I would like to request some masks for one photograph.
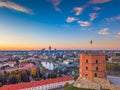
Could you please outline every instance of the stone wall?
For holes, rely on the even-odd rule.
[[[120,86],[117,86],[113,84],[111,84],[109,88],[111,89],[109,90],[120,90]]]
[[[100,90],[101,88],[104,89],[116,90],[120,90],[120,86],[119,86],[112,84],[111,83],[108,79],[94,78],[93,81],[88,80],[84,78],[85,79],[82,78],[81,80],[80,76],[76,81],[73,86],[80,88],[86,88],[91,89]]]
[[[100,85],[89,80],[78,78],[76,82],[75,82],[73,86],[80,88],[81,88],[94,89],[99,90],[100,86]]]

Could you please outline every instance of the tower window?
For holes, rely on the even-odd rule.
[[[88,67],[86,67],[86,70],[88,70]]]
[[[85,77],[89,76],[87,75],[89,74],[85,74]]]
[[[96,71],[98,71],[98,67],[96,67]]]
[[[98,64],[98,60],[96,60],[96,64]]]
[[[97,73],[95,73],[95,77],[97,77]]]
[[[88,63],[88,59],[86,59],[86,63]]]

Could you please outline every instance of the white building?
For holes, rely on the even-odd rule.
[[[74,60],[66,60],[64,61],[63,62],[63,63],[68,65],[74,62],[72,61]]]
[[[112,62],[119,62],[120,64],[120,56],[111,56],[113,57],[109,58],[109,61]]]
[[[4,86],[0,88],[0,90],[46,90],[59,88],[64,86],[66,82],[67,83],[71,83],[70,84],[74,82],[73,78],[70,76],[66,76],[64,77],[56,78],[52,79],[44,80],[32,82],[18,84],[6,85],[4,85]]]

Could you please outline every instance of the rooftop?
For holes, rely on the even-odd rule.
[[[96,55],[94,56],[99,55],[106,55],[103,53],[98,53],[93,52],[89,53],[85,53],[80,55],[91,55],[89,56],[93,55],[92,56]]]
[[[44,80],[32,82],[23,83],[17,84],[5,85],[0,88],[0,90],[16,90],[23,89],[27,88],[40,86],[54,83],[62,82],[72,80],[74,79],[70,76],[66,76],[64,77],[56,78],[52,79]]]

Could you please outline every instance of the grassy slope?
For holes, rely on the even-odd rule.
[[[85,89],[73,87],[72,85],[69,86],[65,89],[68,90],[94,90],[92,89]]]

